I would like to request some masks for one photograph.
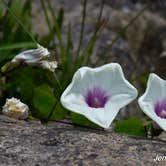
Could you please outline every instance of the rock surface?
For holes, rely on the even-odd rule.
[[[4,116],[0,115],[0,166],[76,166],[86,166],[90,165],[95,166],[112,166],[126,165],[131,166],[138,165],[144,165],[148,166],[155,165],[164,165],[166,161],[161,161],[157,162],[153,160],[157,155],[162,156],[166,154],[166,147],[165,142],[153,140],[153,141],[140,138],[136,138],[115,134],[110,131],[98,131],[72,127],[71,125],[58,123],[52,123],[46,126],[41,125],[39,122],[25,121],[18,121],[8,118]]]

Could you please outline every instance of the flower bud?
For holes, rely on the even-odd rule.
[[[19,66],[20,65],[27,65],[31,66],[40,67],[44,69],[46,69],[52,72],[54,72],[57,67],[57,61],[53,58],[55,57],[51,56],[48,50],[42,46],[38,44],[38,48],[36,49],[32,49],[24,51],[15,56],[11,61],[4,65],[1,69],[2,72],[6,72],[11,70]]]
[[[28,118],[29,113],[29,109],[27,105],[21,102],[20,100],[13,97],[11,99],[7,99],[5,105],[3,107],[2,113],[12,118],[17,119],[23,120]]]

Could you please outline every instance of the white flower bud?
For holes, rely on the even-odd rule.
[[[51,71],[54,72],[57,67],[57,61],[53,60],[53,58],[50,54],[48,50],[42,46],[38,44],[38,48],[37,49],[33,49],[21,52],[21,53],[17,55],[12,59],[11,64],[18,64],[18,65],[22,63],[25,64],[33,66],[39,66],[43,68]]]
[[[43,58],[47,58],[50,57],[50,54],[47,49],[38,44],[37,46],[39,47],[36,49],[27,50],[20,53],[13,58],[11,62],[14,63],[18,63],[23,62],[27,64],[34,64],[43,59]]]
[[[14,98],[8,99],[7,98],[5,105],[3,107],[2,113],[12,118],[17,119],[23,120],[28,118],[29,113],[29,109],[27,105],[21,102],[20,100],[13,97]]]

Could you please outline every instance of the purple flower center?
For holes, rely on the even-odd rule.
[[[91,89],[90,89],[85,96],[85,100],[89,107],[98,108],[104,108],[105,105],[109,98],[109,95],[108,97],[105,90],[104,90],[100,87],[95,87]]]
[[[159,101],[155,104],[155,113],[161,118],[166,119],[166,99]]]

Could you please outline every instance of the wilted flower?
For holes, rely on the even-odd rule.
[[[25,51],[22,52],[17,55],[12,59],[11,64],[17,65],[21,64],[25,64],[33,66],[40,66],[45,69],[47,69],[53,72],[54,72],[57,67],[57,61],[53,60],[52,56],[50,54],[47,49],[38,44],[38,48],[37,49],[33,49]]]
[[[150,74],[147,85],[147,88],[144,94],[139,98],[138,102],[141,108],[146,115],[147,115],[159,125],[162,129],[166,131],[166,81],[162,79],[158,76],[156,74],[152,73],[153,74]]]
[[[14,98],[8,99],[7,100],[4,106],[3,107],[3,111],[2,109],[3,114],[4,114],[12,118],[19,119],[27,119],[29,114],[29,110],[28,106],[20,101],[20,100],[13,97]]]
[[[129,103],[136,98],[137,94],[137,90],[125,79],[123,72],[120,65],[116,63],[112,63],[99,67],[95,68],[83,67],[78,70],[75,74],[72,81],[63,93],[61,97],[61,102],[64,107],[72,111],[83,115],[93,122],[104,128],[108,128],[121,108]]]

